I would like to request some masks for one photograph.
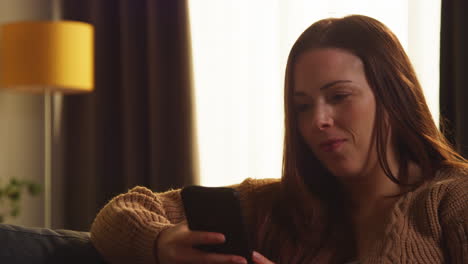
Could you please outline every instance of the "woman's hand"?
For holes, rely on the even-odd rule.
[[[239,256],[211,253],[209,253],[193,248],[194,245],[211,244],[219,244],[224,243],[225,239],[224,235],[219,233],[193,231],[189,230],[186,222],[183,222],[161,232],[155,246],[155,252],[160,264],[182,264],[186,263],[195,264],[247,264],[245,258]],[[270,262],[257,262],[260,263],[272,263]]]
[[[275,263],[269,260],[265,257],[259,253],[255,251],[254,251],[252,256],[254,263],[259,264],[273,264]]]

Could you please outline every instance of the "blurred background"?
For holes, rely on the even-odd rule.
[[[143,185],[157,192],[192,184],[218,186],[238,183],[246,178],[277,178],[281,176],[283,134],[283,79],[288,52],[297,37],[312,23],[322,18],[361,14],[373,17],[384,23],[397,35],[414,65],[436,123],[445,122],[444,131],[465,158],[468,151],[466,108],[462,101],[466,94],[467,70],[466,36],[467,20],[461,13],[468,4],[462,0],[321,0],[11,0],[0,0],[0,26],[14,21],[63,19],[87,22],[94,26],[94,92],[78,95],[53,95],[54,130],[52,144],[52,217],[50,227],[87,230],[99,209],[113,197],[137,185]],[[44,96],[20,93],[0,88],[0,184],[12,177],[34,181],[40,184],[44,183]],[[29,226],[44,226],[44,192],[36,197],[26,195],[21,198],[21,212],[18,217],[7,219],[7,223]],[[0,75],[3,65],[0,57]]]

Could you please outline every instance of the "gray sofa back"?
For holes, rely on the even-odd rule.
[[[100,256],[91,243],[89,237],[89,233],[67,230],[55,230],[40,228],[29,228],[12,225],[0,224],[0,263],[11,264],[49,264],[68,263],[73,264],[77,263],[88,264],[101,264],[105,263]]]

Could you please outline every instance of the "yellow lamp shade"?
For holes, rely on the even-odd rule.
[[[92,91],[94,86],[94,31],[92,25],[86,23],[73,21],[30,21],[7,24],[2,26],[0,32],[0,87],[33,92],[57,91],[67,93],[79,93]]]

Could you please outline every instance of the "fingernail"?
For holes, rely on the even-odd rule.
[[[253,250],[253,254],[252,254],[254,259],[258,259],[260,256],[258,252],[254,251]]]
[[[224,234],[220,234],[218,237],[219,241],[223,243],[225,242],[225,238]]]

